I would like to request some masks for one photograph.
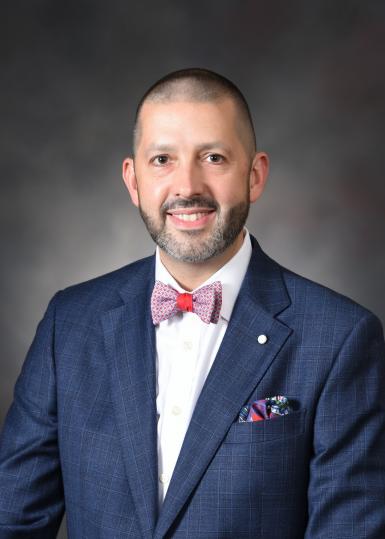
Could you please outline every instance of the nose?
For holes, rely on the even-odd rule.
[[[204,181],[202,172],[196,163],[192,159],[184,162],[180,162],[175,172],[174,182],[173,186],[174,196],[178,197],[187,198],[202,194],[204,187]]]

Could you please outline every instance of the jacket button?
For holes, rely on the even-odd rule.
[[[259,344],[265,344],[267,341],[268,340],[266,335],[264,334],[262,334],[258,336],[258,340],[257,338]]]

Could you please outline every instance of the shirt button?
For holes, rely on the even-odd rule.
[[[193,347],[193,345],[192,341],[186,340],[185,342],[184,340],[183,346],[186,351],[190,351]]]
[[[160,482],[163,484],[164,484],[168,482],[168,476],[166,474],[162,473],[159,477]]]
[[[181,412],[181,408],[179,407],[180,406],[174,405],[172,409],[172,414],[175,415],[179,415]]]

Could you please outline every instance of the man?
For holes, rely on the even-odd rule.
[[[271,260],[244,227],[250,205],[262,195],[268,172],[268,155],[256,151],[254,131],[247,104],[238,89],[229,80],[206,70],[193,69],[174,72],[155,84],[145,95],[138,108],[134,139],[134,157],[123,162],[123,179],[157,247],[156,254],[98,278],[65,289],[54,296],[39,326],[15,389],[15,397],[2,434],[0,454],[0,538],[54,538],[65,508],[70,539],[154,538],[231,539],[383,539],[385,535],[385,354],[381,323],[372,313],[345,297],[297,275]]]

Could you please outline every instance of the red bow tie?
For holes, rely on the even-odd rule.
[[[180,293],[169,285],[156,280],[151,299],[151,309],[153,322],[155,325],[164,320],[168,319],[179,311],[195,312],[207,325],[211,322],[216,324],[218,322],[222,303],[222,286],[220,280],[208,285],[202,287],[192,294],[186,293]]]

